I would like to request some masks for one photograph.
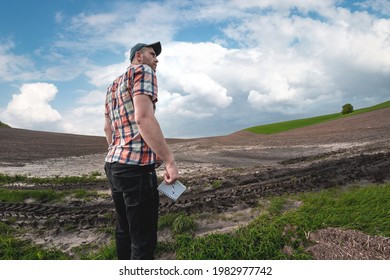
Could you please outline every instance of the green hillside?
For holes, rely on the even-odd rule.
[[[4,123],[3,124],[0,120],[0,128],[4,127],[8,127],[9,129],[10,126]]]
[[[386,102],[370,107],[354,110],[354,112],[349,114],[343,115],[341,112],[337,113],[309,118],[288,121],[276,123],[257,126],[251,127],[244,130],[259,134],[272,134],[281,132],[289,130],[303,127],[337,119],[351,116],[372,111],[390,107],[390,101],[386,101]]]

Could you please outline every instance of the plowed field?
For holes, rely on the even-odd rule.
[[[178,161],[184,183],[188,186],[188,190],[175,204],[161,195],[160,214],[174,212],[224,214],[240,212],[245,213],[257,205],[260,199],[265,199],[269,196],[320,190],[336,186],[345,187],[355,184],[390,182],[390,109],[383,109],[330,122],[273,135],[257,135],[242,131],[226,136],[184,140],[167,139]],[[110,235],[98,230],[113,226],[114,214],[112,202],[106,184],[84,184],[63,186],[10,184],[1,187],[9,189],[53,189],[58,190],[81,189],[96,190],[106,195],[87,202],[75,199],[55,204],[26,201],[18,203],[0,202],[0,220],[14,227],[26,229],[20,237],[47,246],[55,246],[65,251],[83,244],[109,241]],[[78,175],[99,172],[103,175],[104,156],[106,145],[104,137],[91,137],[2,128],[0,132],[0,174],[22,174],[31,176]],[[390,259],[389,239],[371,237],[372,250],[359,249],[361,253],[356,253],[358,246],[349,246],[347,241],[342,249],[335,240],[326,240],[327,232],[314,235],[319,246],[309,249],[317,259]],[[199,234],[218,231],[227,232],[240,224],[227,218],[224,223],[213,224],[199,221]],[[328,233],[357,245],[356,240],[364,240],[360,233],[352,231],[335,233],[335,229],[329,229]],[[249,214],[241,219],[241,224],[250,221],[253,217]],[[327,247],[320,244],[336,243]],[[379,253],[374,250],[382,247]],[[164,173],[161,167],[159,173]],[[160,233],[161,240],[164,234]]]

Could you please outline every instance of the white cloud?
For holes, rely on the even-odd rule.
[[[20,93],[13,95],[11,100],[2,115],[3,119],[12,126],[27,128],[34,128],[37,126],[44,128],[44,125],[50,125],[61,120],[61,116],[59,112],[51,107],[52,106],[48,103],[53,100],[58,91],[56,85],[45,83],[33,83],[29,84],[24,84],[20,89]]]
[[[245,118],[252,112],[264,115],[268,112],[276,112],[282,115],[309,115],[335,112],[343,102],[355,102],[356,106],[367,106],[367,98],[374,90],[377,98],[369,99],[371,105],[384,101],[389,92],[388,77],[390,73],[390,20],[380,19],[363,12],[352,13],[345,9],[330,6],[331,1],[326,4],[327,9],[318,11],[326,19],[272,12],[261,16],[257,14],[247,15],[244,21],[228,26],[225,32],[237,42],[243,42],[246,47],[234,49],[225,48],[215,43],[173,43],[164,45],[158,68],[160,88],[166,91],[160,97],[159,114],[169,125],[168,131],[173,131],[171,125],[176,119],[167,117],[174,112],[191,122],[195,118],[205,122],[217,117],[227,110],[239,118]],[[243,108],[243,98],[251,109],[247,108],[237,112],[236,107]],[[224,106],[218,106],[219,99],[223,101]],[[175,132],[186,127],[174,127]],[[368,83],[361,84],[364,79],[370,79]],[[317,2],[312,2],[313,10]],[[217,85],[214,89],[211,84]]]
[[[177,116],[192,119],[194,118],[199,119],[209,118],[215,115],[218,110],[228,107],[232,103],[233,97],[229,95],[228,90],[220,83],[218,75],[223,67],[217,62],[221,59],[229,52],[220,46],[210,43],[206,44],[202,43],[198,44],[190,43],[172,43],[164,46],[163,50],[157,70],[158,79],[160,94],[159,98],[158,111],[159,116],[163,116],[170,124],[169,115],[177,119]]]
[[[104,102],[100,104],[90,105],[85,105],[77,107],[73,109],[67,110],[63,115],[63,119],[59,126],[61,130],[68,133],[88,135],[103,135],[104,115]]]
[[[123,62],[118,64],[114,64],[106,66],[97,66],[91,67],[90,71],[86,71],[85,75],[89,78],[89,83],[97,87],[102,87],[107,88],[113,81],[115,79],[124,72],[129,65],[129,63],[128,54],[127,57],[126,62]]]
[[[76,102],[74,108],[71,108],[64,111],[62,120],[58,127],[59,130],[69,133],[77,134],[92,135],[103,135],[104,115],[104,104],[105,100],[106,92],[101,90],[93,90],[83,94]]]
[[[81,29],[90,28],[94,30],[97,30],[102,27],[109,28],[113,26],[116,23],[118,15],[114,13],[107,13],[95,14],[87,15],[84,13],[82,13],[71,19],[72,27],[72,28],[77,29]]]
[[[15,46],[14,42],[12,40],[8,40],[5,42],[0,42],[0,82],[8,82],[18,80],[23,80],[30,79],[34,78],[38,76],[37,72],[33,70],[33,62],[28,58],[26,56],[13,54],[12,51]]]
[[[45,83],[31,83],[22,85],[19,93],[13,95],[4,112],[0,113],[0,119],[13,127],[25,128],[30,129],[46,131],[55,131],[78,134],[98,135],[102,135],[103,129],[104,103],[105,93],[100,91],[92,91],[80,98],[78,101],[81,105],[65,111],[61,114],[49,104],[54,100],[58,91],[56,85]]]
[[[160,41],[170,41],[178,28],[176,25],[178,18],[182,18],[179,12],[175,10],[181,2],[173,3],[169,1],[157,3],[149,2],[129,2],[117,1],[110,3],[111,10],[107,12],[85,12],[65,18],[62,15],[61,19],[64,24],[64,31],[56,42],[54,46],[60,48],[72,49],[73,51],[92,52],[103,50],[108,50],[117,51],[118,46],[128,48],[138,42],[153,42],[157,36]],[[73,40],[68,37],[79,38],[78,40]]]
[[[246,66],[237,57],[235,68],[241,73],[247,72],[257,74],[257,82],[252,79],[240,80],[239,84],[251,87],[247,92],[248,102],[255,110],[288,114],[310,113],[322,105],[335,105],[343,100],[352,100],[360,102],[359,106],[367,105],[363,100],[374,91],[377,96],[376,102],[384,101],[390,90],[388,80],[390,73],[390,19],[378,19],[374,16],[364,12],[357,12],[353,13],[343,8],[332,7],[328,5],[326,10],[316,10],[320,16],[316,18],[289,14],[272,11],[260,16],[247,14],[246,20],[228,26],[225,30],[225,34],[259,55],[257,60],[246,60]],[[274,5],[282,4],[283,1],[277,1]],[[316,8],[314,1],[311,8]],[[378,84],[375,88],[371,82]],[[246,49],[242,48],[240,54]],[[366,84],[369,80],[370,86]]]
[[[196,103],[195,97],[188,95],[182,95],[178,93],[170,93],[162,89],[159,94],[159,101],[156,114],[159,117],[157,118],[165,120],[161,124],[165,125],[168,123],[172,124],[173,123],[180,118],[201,119],[209,117],[212,117],[213,113],[209,110],[205,110],[205,108]]]
[[[85,95],[78,99],[78,103],[83,104],[90,104],[88,105],[95,104],[104,104],[106,94],[107,93],[102,91],[96,90],[92,90]]]
[[[61,23],[63,22],[64,18],[64,14],[61,12],[57,12],[54,17],[56,23],[62,24]]]
[[[366,9],[372,9],[372,10],[388,16],[390,15],[390,2],[387,0],[368,0],[358,3],[354,4],[361,7],[362,7]]]
[[[197,97],[196,99],[201,102],[202,99],[211,106],[223,108],[227,107],[232,101],[232,97],[227,96],[227,90],[204,73],[198,73],[189,73],[179,77],[178,85],[180,85],[184,92]]]

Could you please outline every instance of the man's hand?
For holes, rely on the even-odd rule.
[[[177,180],[178,180],[180,176],[179,174],[177,165],[175,161],[173,160],[172,162],[168,162],[166,165],[165,173],[164,175],[164,179],[167,184],[172,184]]]

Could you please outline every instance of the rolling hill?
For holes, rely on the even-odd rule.
[[[269,124],[251,127],[244,130],[251,132],[261,134],[270,134],[277,133],[289,130],[317,124],[329,121],[352,116],[381,109],[388,108],[390,107],[390,101],[388,101],[369,107],[356,110],[352,113],[344,115],[341,113],[337,113],[314,117],[302,119],[287,121]]]

